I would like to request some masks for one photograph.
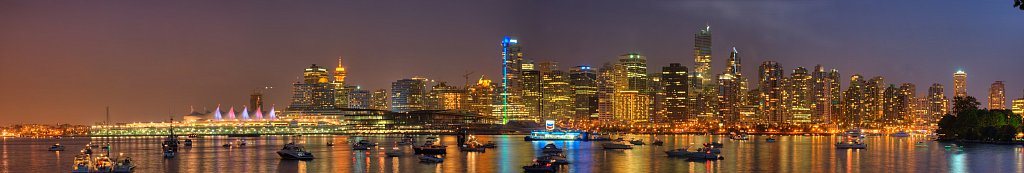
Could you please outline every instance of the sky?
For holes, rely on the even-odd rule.
[[[249,94],[264,86],[268,104],[280,110],[287,106],[292,87],[304,68],[314,64],[333,68],[342,56],[348,73],[347,83],[369,89],[387,89],[395,80],[417,76],[458,84],[466,81],[462,75],[471,71],[473,80],[482,75],[497,82],[501,69],[500,42],[507,35],[519,38],[526,58],[538,61],[557,61],[563,70],[579,65],[597,66],[630,51],[646,55],[650,72],[656,72],[669,63],[681,63],[693,70],[693,33],[709,25],[713,35],[712,72],[721,73],[732,46],[740,51],[744,75],[756,78],[758,65],[765,60],[778,61],[788,72],[797,67],[813,68],[817,64],[840,70],[844,91],[850,75],[859,74],[867,77],[884,76],[886,84],[915,83],[920,96],[925,94],[932,83],[944,84],[946,96],[952,95],[952,73],[963,69],[968,75],[968,93],[986,104],[989,85],[995,80],[1005,81],[1008,106],[1010,100],[1024,97],[1024,11],[1012,7],[1013,0],[861,1],[816,1],[810,0],[762,1],[741,0],[731,1],[387,1],[20,1],[0,0],[0,107],[1,125],[25,123],[56,123],[89,124],[104,121],[104,108],[110,106],[112,122],[145,122],[166,120],[168,116],[187,114],[190,106],[197,110],[247,106]]]

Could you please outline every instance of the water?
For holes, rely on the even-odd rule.
[[[225,149],[220,146],[240,138],[206,137],[195,140],[194,147],[182,149],[175,159],[163,159],[160,149],[161,138],[153,137],[33,139],[21,138],[6,138],[0,147],[0,172],[70,172],[74,155],[88,142],[112,143],[111,155],[131,157],[137,165],[136,172],[522,172],[521,166],[529,164],[539,153],[540,148],[548,142],[537,141],[527,142],[520,135],[478,136],[482,142],[493,141],[499,146],[484,153],[458,152],[453,136],[442,137],[444,143],[450,146],[442,164],[420,163],[409,146],[400,147],[407,153],[403,157],[389,158],[384,155],[385,148],[366,151],[352,151],[346,141],[365,139],[380,143],[382,147],[391,148],[400,137],[319,136],[246,138],[248,147]],[[828,136],[781,136],[776,143],[764,143],[765,136],[754,136],[748,141],[733,141],[720,136],[682,135],[630,135],[623,138],[642,138],[648,142],[655,137],[666,141],[665,146],[638,146],[631,150],[603,150],[599,142],[558,141],[553,143],[566,150],[567,158],[572,164],[562,168],[560,172],[984,172],[1024,172],[1024,147],[1013,145],[967,144],[963,151],[948,151],[943,146],[950,144],[928,141],[926,147],[916,147],[914,143],[922,138],[870,137],[866,139],[869,145],[866,150],[836,150],[832,145],[840,138]],[[725,143],[722,153],[723,161],[693,162],[675,158],[668,158],[663,151],[682,146],[707,142],[712,139]],[[302,144],[317,157],[311,161],[296,161],[280,160],[275,152],[284,144],[293,140]],[[68,148],[62,152],[47,152],[48,146],[59,141]],[[333,140],[337,146],[329,147],[324,144]],[[103,149],[95,149],[94,153],[105,153]]]

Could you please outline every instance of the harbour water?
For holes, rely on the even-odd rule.
[[[777,142],[769,143],[764,140],[768,136],[752,136],[750,140],[731,140],[724,136],[684,135],[626,135],[620,137],[643,139],[649,143],[654,137],[666,141],[664,146],[643,145],[629,150],[603,150],[600,142],[560,141],[524,141],[522,135],[499,135],[495,136],[477,136],[481,142],[494,141],[498,146],[483,153],[459,152],[454,136],[442,136],[443,143],[449,146],[444,162],[438,164],[420,163],[410,146],[401,146],[407,155],[395,158],[386,157],[384,152],[402,137],[361,136],[303,136],[299,137],[269,136],[253,138],[205,137],[194,139],[194,147],[181,149],[177,157],[168,160],[162,157],[159,137],[73,138],[54,139],[4,138],[0,147],[0,172],[70,172],[74,156],[89,142],[111,144],[111,156],[130,157],[137,166],[136,172],[523,172],[522,166],[528,165],[535,157],[540,156],[540,148],[549,142],[565,149],[569,164],[558,172],[982,172],[1024,172],[1024,147],[1013,145],[965,144],[963,151],[947,150],[944,146],[953,144],[927,141],[927,146],[915,146],[916,142],[926,140],[917,137],[867,137],[868,149],[850,150],[835,149],[833,144],[840,141],[840,137],[826,136],[779,136]],[[699,162],[667,157],[664,151],[685,146],[696,146],[709,141],[719,141],[725,144],[721,152],[724,160]],[[317,157],[310,161],[295,161],[283,160],[274,152],[290,141],[297,141]],[[352,151],[349,142],[366,139],[380,144],[380,148],[363,151]],[[240,148],[225,148],[220,145],[236,141],[244,138],[248,145]],[[47,151],[47,147],[57,142],[67,146],[67,150],[60,152]],[[94,153],[106,153],[104,149],[96,148]],[[335,142],[335,146],[325,146],[329,142]],[[417,141],[425,141],[421,135]]]

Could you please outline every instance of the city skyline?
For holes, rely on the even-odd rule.
[[[315,38],[304,34],[264,35],[255,28],[248,34],[227,36],[224,44],[195,38],[165,42],[156,37],[131,38],[135,34],[190,32],[186,36],[227,33],[209,24],[203,28],[211,30],[181,28],[147,31],[137,30],[130,19],[100,20],[116,25],[108,31],[94,25],[82,24],[83,33],[59,32],[55,36],[70,36],[64,41],[77,42],[99,39],[84,34],[113,34],[113,38],[91,48],[42,41],[43,35],[25,34],[33,27],[60,26],[54,23],[31,23],[30,19],[45,20],[48,16],[35,12],[16,10],[9,15],[30,18],[0,23],[13,28],[0,36],[12,37],[0,43],[0,53],[0,75],[8,82],[1,89],[15,92],[1,100],[6,110],[16,115],[5,124],[71,122],[75,124],[89,124],[102,121],[103,106],[111,106],[113,115],[121,120],[116,122],[157,121],[171,115],[184,115],[189,105],[212,110],[217,103],[242,108],[255,88],[274,87],[263,91],[266,103],[282,110],[289,104],[288,97],[301,69],[313,64],[323,67],[333,67],[340,56],[345,58],[345,84],[360,86],[367,90],[389,89],[393,81],[419,76],[455,84],[464,83],[462,75],[467,72],[501,83],[500,37],[513,34],[521,44],[526,59],[558,62],[563,72],[580,65],[599,67],[604,63],[616,61],[620,55],[632,52],[642,53],[647,60],[647,73],[654,73],[671,63],[679,63],[693,71],[693,34],[707,26],[715,33],[709,73],[715,75],[724,71],[732,46],[739,50],[747,67],[741,74],[757,76],[756,66],[766,61],[774,61],[782,66],[783,76],[788,76],[798,67],[809,69],[820,63],[827,69],[839,69],[843,91],[849,84],[849,77],[857,73],[866,78],[883,75],[886,84],[912,83],[918,86],[930,86],[933,82],[946,86],[945,96],[953,96],[953,72],[960,70],[967,72],[967,93],[986,105],[989,85],[995,81],[1003,81],[1006,87],[1005,102],[1024,97],[1024,83],[1019,76],[1024,69],[1013,68],[1013,64],[1024,64],[1024,58],[1006,48],[1024,46],[1021,42],[1008,43],[1022,34],[1001,31],[998,39],[993,33],[977,33],[985,39],[973,40],[963,38],[939,41],[923,38],[929,34],[912,34],[901,39],[878,38],[837,38],[839,34],[819,33],[827,28],[802,28],[810,35],[834,39],[815,40],[809,37],[793,37],[794,33],[779,32],[781,38],[770,38],[783,29],[767,27],[769,31],[747,30],[743,28],[767,24],[745,24],[729,18],[715,20],[710,13],[704,21],[695,19],[682,22],[663,20],[641,24],[670,23],[669,27],[651,28],[669,38],[654,38],[637,28],[608,36],[582,35],[549,38],[553,34],[576,28],[552,23],[568,21],[572,18],[550,16],[526,17],[522,23],[530,24],[531,19],[544,21],[540,28],[551,27],[558,32],[530,28],[506,29],[500,27],[473,31],[465,34],[444,32],[446,27],[430,28],[441,35],[402,38],[403,34],[392,36],[377,31],[369,37],[341,34],[344,30],[335,31],[315,30],[319,33],[338,34],[332,39]],[[986,26],[993,30],[1009,31],[1024,29],[1024,25],[1009,19],[1002,21],[973,21],[961,19],[953,21]],[[969,51],[958,52],[913,44],[887,43],[891,41],[924,44],[936,44],[940,47],[972,47]],[[238,42],[243,40],[255,42],[276,41],[294,41],[309,48],[279,44],[254,45]],[[803,4],[799,3],[765,8],[794,8],[798,11],[817,11],[804,9],[804,5],[832,7],[836,4]],[[958,29],[978,30],[978,26],[959,28],[951,24],[952,30],[935,29],[939,36],[953,37]],[[68,85],[57,88],[39,83],[51,78]],[[434,41],[445,41],[459,46],[430,45],[414,49],[417,44],[430,44]],[[40,7],[26,2],[20,9],[57,10],[52,7]],[[212,51],[217,47],[183,46],[192,43],[223,46],[228,50]],[[58,53],[42,52],[44,44],[54,44]],[[888,34],[869,31],[848,31],[853,35]],[[257,47],[280,47],[285,51],[251,50]],[[53,67],[57,73],[46,71],[35,73],[38,67]],[[915,87],[917,96],[925,95],[928,87]],[[1022,16],[1008,7],[1001,15]],[[129,14],[143,12],[120,10],[104,14]],[[57,16],[94,12],[80,9]],[[608,7],[596,5],[582,10],[600,10]],[[34,118],[43,116],[56,116],[65,120]],[[616,31],[617,26],[591,32]],[[837,12],[830,17],[844,18],[845,13]],[[983,43],[961,44],[957,41],[978,41]],[[630,16],[620,20],[639,19],[643,16]],[[777,46],[773,42],[794,44],[790,46]],[[825,48],[825,50],[801,49],[797,47]],[[70,111],[51,107],[66,105]],[[752,8],[743,4],[730,4],[742,8]],[[666,9],[663,13],[686,13]],[[389,42],[411,45],[388,46]],[[126,36],[119,36],[118,29],[126,31]],[[170,22],[187,23],[186,18]],[[314,26],[319,21],[304,21]],[[893,32],[906,28],[882,30]],[[771,13],[757,10],[748,13]],[[603,19],[592,23],[617,20]],[[963,59],[967,54],[977,58]],[[619,42],[623,44],[593,45]],[[757,87],[752,81],[747,87]],[[345,39],[349,35],[359,39]],[[853,58],[864,61],[849,62]],[[560,13],[548,8],[549,13]],[[556,7],[566,4],[552,3]],[[443,40],[447,36],[456,40]],[[237,24],[224,27],[245,26]]]

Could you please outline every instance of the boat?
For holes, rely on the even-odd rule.
[[[368,146],[357,143],[358,144],[353,144],[352,149],[353,150],[367,150],[371,147]]]
[[[554,153],[550,153],[539,157],[537,157],[536,162],[553,163],[551,164],[560,165],[564,165],[569,164],[571,163],[567,160],[565,155]]]
[[[444,159],[433,155],[423,155],[419,157],[420,161],[420,162],[427,163],[440,163],[444,161]]]
[[[867,136],[863,133],[865,132],[861,129],[850,129],[843,133],[844,136],[858,138],[864,138]]]
[[[89,154],[89,155],[93,154],[92,150],[90,148],[86,147],[87,148],[84,148],[81,152],[85,154]]]
[[[104,145],[100,148],[107,150],[110,150],[111,147],[109,143],[105,143],[107,144],[102,144]]]
[[[72,173],[88,173],[92,171],[92,161],[89,154],[82,153],[80,154],[75,156],[75,158],[73,162]]]
[[[93,163],[95,166],[94,165],[95,172],[110,172],[113,168],[113,161],[108,157],[104,155],[101,154],[95,158],[94,159]]]
[[[910,135],[910,134],[904,131],[901,131],[891,134],[892,137],[909,137]]]
[[[524,141],[559,141],[586,140],[589,133],[583,132],[559,131],[534,131],[529,135],[524,137]]]
[[[167,149],[163,151],[163,157],[166,158],[174,158],[176,154],[176,152],[172,150],[168,149]]]
[[[855,139],[857,140],[848,139],[848,140],[841,142],[837,142],[834,146],[838,149],[866,149],[867,144],[863,143],[863,139]]]
[[[186,139],[184,143],[184,146],[187,147],[191,147],[193,145],[193,141],[190,139]]]
[[[460,149],[460,151],[471,152],[485,152],[486,150],[486,148],[475,145],[464,145],[459,147]]]
[[[232,148],[233,146],[233,144],[229,143],[227,144],[223,144],[222,147],[225,148]]]
[[[552,173],[558,171],[558,167],[555,165],[551,163],[534,163],[532,164],[527,166],[523,166],[524,172],[533,173]]]
[[[357,144],[369,147],[374,147],[378,145],[375,143],[373,143],[367,140],[361,140],[357,142]]]
[[[289,160],[310,160],[314,159],[314,158],[313,154],[307,151],[306,151],[300,146],[293,143],[287,143],[281,150],[277,151],[277,155],[278,153],[282,159]]]
[[[766,139],[766,142],[771,143],[776,142],[776,139],[774,137],[770,136]]]
[[[542,149],[542,153],[561,153],[565,151],[559,148],[553,143],[547,143]]]
[[[630,140],[630,144],[635,145],[645,145],[645,143],[641,140],[643,139],[638,139],[634,140]]]
[[[689,157],[689,156],[691,152],[686,148],[678,148],[680,149],[676,149],[665,151],[665,153],[670,157]]]
[[[724,144],[717,142],[711,142],[709,143],[705,143],[705,145],[707,145],[711,146],[715,148],[723,148]]]
[[[131,162],[131,158],[130,157],[120,160],[118,160],[114,165],[111,172],[118,173],[129,173],[133,172],[135,167],[134,163]]]
[[[605,149],[632,149],[632,147],[631,146],[621,142],[612,142],[608,143],[603,143],[602,146]]]
[[[404,153],[397,147],[393,147],[392,150],[390,150],[386,152],[385,153],[387,157],[399,157],[404,155]]]
[[[661,146],[665,143],[663,141],[659,139],[655,139],[652,143],[652,145]]]
[[[722,159],[722,157],[718,155],[715,151],[716,148],[706,147],[705,148],[701,148],[699,149],[695,152],[690,152],[688,156],[689,159],[694,160],[718,160]]]
[[[94,144],[90,142],[91,143],[86,144],[86,147],[93,148],[97,148],[100,146],[95,144]]]
[[[330,147],[336,145],[332,142],[328,142],[327,141],[326,146]]]
[[[48,151],[63,151],[65,150],[65,146],[62,145],[58,143],[53,145],[48,148]]]
[[[411,136],[407,136],[400,141],[395,144],[402,145],[411,145],[415,144],[415,138],[412,138]]]
[[[428,140],[428,141],[424,143],[424,145],[419,146],[415,146],[413,147],[415,155],[416,154],[446,154],[446,147],[447,146],[434,144],[434,142]]]
[[[749,140],[749,138],[746,134],[742,133],[730,132],[730,139],[735,140]]]
[[[241,141],[240,139],[238,145],[239,147],[243,146],[246,146],[247,144],[245,140],[243,139]]]
[[[489,142],[481,146],[484,148],[496,148],[496,144],[492,141],[487,141]]]

